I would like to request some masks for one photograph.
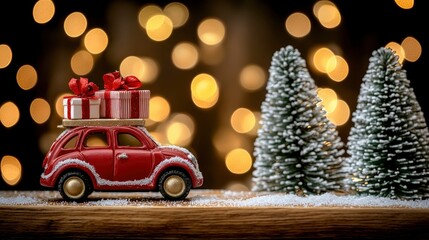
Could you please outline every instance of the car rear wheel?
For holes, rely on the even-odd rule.
[[[163,196],[165,198],[169,200],[181,200],[185,198],[189,193],[192,184],[190,179],[187,174],[182,171],[178,170],[168,170],[162,174],[159,180],[158,185],[159,190]]]
[[[81,172],[77,171],[73,171],[65,174],[60,178],[58,185],[58,189],[63,199],[69,201],[73,201],[80,202],[85,200],[92,192],[92,186],[90,180],[87,175]]]

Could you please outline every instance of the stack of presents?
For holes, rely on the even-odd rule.
[[[64,113],[63,126],[75,126],[92,124],[97,123],[112,123],[118,122],[123,124],[132,123],[131,125],[140,125],[144,124],[144,119],[148,118],[149,112],[150,90],[137,90],[143,85],[136,77],[132,76],[122,77],[118,71],[110,73],[103,74],[104,89],[100,90],[98,86],[93,82],[89,82],[87,78],[80,77],[79,79],[73,78],[69,81],[69,87],[75,95],[64,97],[63,101]]]

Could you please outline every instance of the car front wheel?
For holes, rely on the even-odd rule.
[[[178,170],[168,170],[162,174],[159,180],[158,185],[159,190],[163,196],[165,198],[169,200],[181,200],[185,198],[189,193],[192,184],[190,179],[187,174],[182,171]]]
[[[73,201],[80,202],[85,200],[92,192],[92,186],[90,180],[84,173],[77,171],[72,171],[62,175],[59,181],[58,185],[58,189],[63,199],[69,201]]]

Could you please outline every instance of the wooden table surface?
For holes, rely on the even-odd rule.
[[[159,193],[93,193],[87,203],[64,203],[58,193],[50,191],[0,191],[0,198],[4,200],[0,205],[0,239],[45,239],[49,238],[74,239],[201,239],[349,239],[429,239],[429,208],[385,207],[306,206],[233,206],[229,204],[220,204],[226,199],[229,203],[258,196],[258,194],[250,192],[233,193],[220,190],[192,190],[186,201],[174,202],[164,201]]]

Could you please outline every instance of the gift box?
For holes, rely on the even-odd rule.
[[[150,90],[101,90],[95,92],[95,96],[101,99],[100,108],[100,117],[103,118],[128,119],[129,118],[139,118],[143,119],[148,118],[149,114],[149,110]]]
[[[101,100],[97,98],[92,98],[72,97],[67,97],[63,99],[64,113],[64,119],[87,119],[100,118],[100,106]]]

